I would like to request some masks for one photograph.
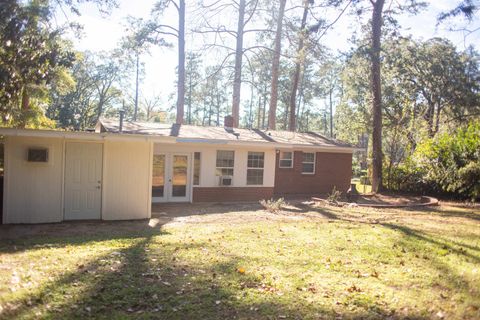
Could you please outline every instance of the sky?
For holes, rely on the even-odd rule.
[[[114,49],[125,32],[126,16],[148,19],[154,0],[118,0],[119,8],[115,9],[107,16],[101,14],[93,4],[83,4],[80,8],[80,16],[60,16],[60,23],[62,19],[79,22],[83,27],[83,33],[81,37],[72,34],[68,36],[73,42],[76,49],[94,51],[106,51]],[[480,30],[464,38],[464,34],[447,30],[451,25],[436,26],[436,19],[439,13],[453,8],[459,0],[439,0],[435,1],[426,1],[430,4],[426,9],[414,16],[402,16],[398,18],[401,26],[403,35],[411,35],[417,39],[427,39],[439,36],[449,38],[461,51],[470,45],[478,46],[480,42]],[[146,97],[161,96],[163,104],[168,103],[168,96],[175,91],[175,68],[177,64],[176,46],[169,48],[152,47],[149,54],[143,56],[142,61],[145,65],[145,77],[141,86],[141,95]],[[357,26],[355,19],[348,15],[343,15],[333,28],[323,38],[324,43],[333,50],[347,50],[350,46],[348,40],[352,32]],[[167,11],[163,23],[175,25],[177,20],[175,12]],[[480,28],[480,21],[476,20],[469,25],[470,29]],[[189,2],[195,0],[187,0],[187,21],[189,13]],[[187,51],[191,39],[187,38]],[[249,95],[246,90],[244,95]],[[171,39],[174,44],[175,39]]]

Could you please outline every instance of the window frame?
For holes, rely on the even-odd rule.
[[[279,168],[283,168],[281,169],[288,168],[293,168],[294,162],[294,152],[292,151],[279,151]],[[290,166],[282,166],[282,160],[290,160],[291,162]],[[284,154],[285,153],[291,153],[291,158],[289,159],[282,159],[282,154]]]
[[[247,161],[246,180],[246,185],[251,186],[263,186],[264,184],[264,179],[265,159],[265,152],[259,151],[248,151],[247,154]],[[250,167],[249,164],[249,158],[250,154],[254,154],[252,153],[262,154],[263,159],[262,160],[262,167]],[[260,171],[261,169],[262,175],[262,179],[261,184],[256,184],[258,183],[252,184],[254,183],[249,183],[248,178],[249,171],[252,171],[250,170]]]
[[[215,171],[215,175],[219,177],[224,176],[232,176],[232,180],[234,175],[235,161],[235,151],[233,150],[216,150],[216,161],[215,166],[216,170]],[[217,166],[218,162],[218,158],[219,152],[232,152],[233,154],[233,162],[232,167],[221,167]],[[230,175],[226,175],[220,174],[220,176],[217,172],[219,168],[221,170],[226,169],[230,169],[232,170],[232,174]]]
[[[192,176],[193,174],[192,181],[192,185],[195,186],[200,186],[201,184],[201,169],[202,157],[202,153],[200,152],[194,152],[193,155],[193,165]],[[197,153],[199,155],[198,162],[198,180],[196,184],[195,181],[195,173],[196,167],[195,167],[197,159],[196,158]]]
[[[314,175],[316,170],[316,152],[302,152],[302,162],[301,173],[305,175]],[[313,164],[313,171],[311,172],[304,172],[304,168],[303,165],[306,164]],[[313,160],[313,162],[306,162],[304,158],[305,154],[312,154],[314,155]]]

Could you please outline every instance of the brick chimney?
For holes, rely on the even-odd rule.
[[[224,122],[224,127],[227,128],[233,128],[234,120],[233,116],[229,115],[227,115],[226,117],[225,115]]]

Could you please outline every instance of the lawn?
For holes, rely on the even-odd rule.
[[[444,205],[430,209],[380,210],[357,208],[342,208],[296,203],[277,214],[265,212],[256,205],[204,206],[174,209],[170,216],[161,215],[149,221],[98,223],[75,223],[33,227],[1,227],[0,232],[7,232],[15,238],[0,240],[0,319],[98,318],[103,319],[350,319],[480,319],[480,210]]]

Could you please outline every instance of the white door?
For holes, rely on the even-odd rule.
[[[152,202],[185,202],[190,200],[190,177],[191,173],[190,166],[190,155],[185,153],[173,153],[169,154],[158,154],[154,155],[153,162],[152,193]]]
[[[101,203],[102,181],[102,144],[94,143],[66,143],[65,176],[65,207],[64,220],[101,219]]]

